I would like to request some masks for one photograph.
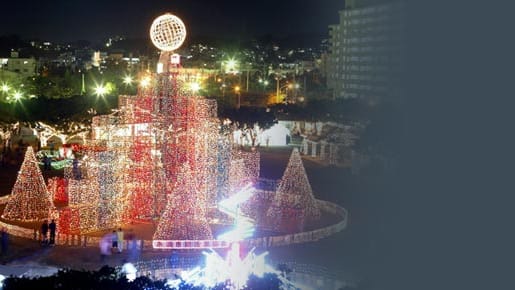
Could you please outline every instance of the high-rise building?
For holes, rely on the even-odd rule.
[[[403,2],[395,0],[346,0],[345,9],[339,12],[340,23],[329,27],[329,34],[330,40],[327,70],[327,87],[332,90],[333,99],[344,98],[361,98],[373,101],[396,98],[400,96],[400,80],[403,63]]]

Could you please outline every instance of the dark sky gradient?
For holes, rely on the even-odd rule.
[[[2,2],[2,15],[0,19],[0,35],[18,34],[25,38],[36,38],[54,41],[70,41],[82,39],[97,40],[114,35],[124,35],[128,37],[146,37],[151,23],[154,18],[166,12],[172,13],[182,18],[192,36],[214,36],[230,34],[236,36],[260,36],[268,33],[278,37],[309,34],[327,35],[327,25],[338,22],[338,11],[344,7],[344,0],[227,0],[125,0],[19,0]]]

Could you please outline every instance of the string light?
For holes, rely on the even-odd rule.
[[[58,225],[62,233],[84,233],[115,228],[126,222],[158,222],[158,227],[152,238],[159,240],[208,240],[213,238],[210,221],[217,220],[230,223],[231,219],[216,209],[217,201],[232,195],[249,182],[255,183],[259,179],[260,163],[259,151],[248,152],[232,149],[231,134],[217,118],[216,102],[194,95],[188,87],[189,78],[178,73],[154,75],[154,88],[139,91],[137,96],[119,96],[119,107],[113,114],[93,117],[92,124],[92,139],[75,149],[82,160],[67,165],[64,172],[66,182],[48,182],[57,200],[63,201],[67,199],[59,188],[66,183],[68,206],[60,211]],[[275,198],[267,212],[268,201],[259,197],[252,197],[241,209],[252,218],[262,217],[266,212],[271,217],[291,217],[293,211],[303,221],[307,218],[316,218],[320,215],[298,153],[294,151]],[[263,224],[260,218],[258,223]]]
[[[26,151],[25,156],[12,191],[11,196],[4,210],[2,217],[9,220],[26,221],[40,221],[46,219],[50,219],[52,211],[55,209],[52,197],[48,190],[34,153],[33,148],[29,146]]]
[[[165,211],[154,235],[154,240],[211,240],[213,237],[211,230],[207,221],[205,209],[206,207],[206,202],[202,195],[198,194],[198,182],[193,176],[188,164],[186,162],[181,168],[176,182],[175,189],[170,197]]]
[[[276,221],[280,220],[289,223],[296,221],[301,229],[306,221],[320,218],[320,210],[317,206],[306,172],[304,168],[300,154],[295,147],[291,155],[285,171],[280,181],[274,198],[267,212],[267,216],[271,219],[270,222],[276,229],[280,229],[284,224]]]

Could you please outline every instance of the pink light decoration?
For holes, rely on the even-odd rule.
[[[276,228],[288,231],[292,230],[291,228],[285,229],[284,227],[288,225],[294,225],[294,232],[303,228],[305,222],[309,220],[315,220],[320,218],[320,210],[317,206],[307,175],[304,168],[300,154],[296,147],[292,152],[284,174],[279,183],[276,194],[266,214],[270,219],[270,224]]]

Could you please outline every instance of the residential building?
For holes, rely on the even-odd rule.
[[[32,58],[20,58],[17,51],[11,51],[11,57],[9,58],[0,59],[0,69],[16,73],[20,75],[24,78],[30,77],[36,75],[36,59],[31,57]]]
[[[403,2],[394,0],[389,1],[383,0],[347,0],[345,9],[339,12],[340,23],[329,27],[329,52],[327,66],[327,87],[332,90],[332,98],[361,98],[373,101],[396,98],[400,96],[400,82],[403,64]]]

